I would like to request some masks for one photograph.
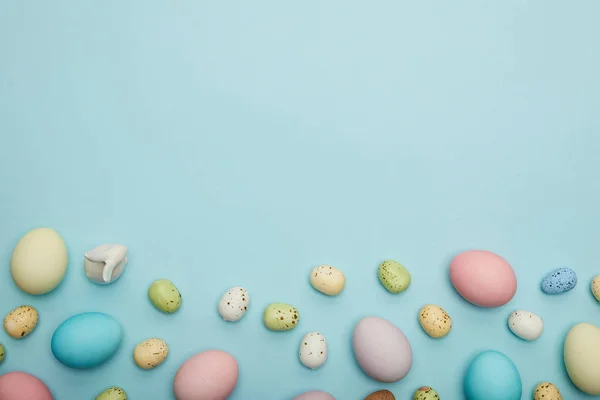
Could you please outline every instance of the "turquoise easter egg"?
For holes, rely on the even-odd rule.
[[[518,370],[511,360],[505,354],[495,351],[484,351],[475,357],[468,369],[465,377],[464,384],[465,395],[468,400],[520,400],[522,393],[522,382]]]
[[[79,369],[92,368],[104,363],[113,356],[119,347],[122,339],[122,330],[120,324],[113,317],[97,312],[87,312],[70,317],[59,325],[52,336],[51,345],[52,352],[56,359],[67,367]]]

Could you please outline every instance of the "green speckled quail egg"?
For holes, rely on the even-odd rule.
[[[302,364],[307,367],[314,370],[322,366],[326,362],[328,354],[327,347],[327,342],[324,335],[318,332],[311,332],[304,336],[301,341],[299,351],[299,357]]]
[[[387,260],[380,264],[378,271],[378,277],[381,283],[390,293],[397,294],[406,290],[409,286],[411,282],[411,276],[408,270],[403,265],[396,261],[392,260]]]
[[[182,297],[176,286],[170,281],[163,278],[152,283],[148,291],[148,295],[151,302],[159,311],[166,313],[174,313],[181,307]]]
[[[125,391],[121,388],[117,387],[112,387],[107,389],[96,397],[95,400],[127,400],[128,398]]]
[[[1,365],[5,358],[5,350],[2,344],[0,344],[0,363]]]
[[[413,400],[440,400],[440,396],[439,395],[433,388],[426,386],[425,386],[418,388],[414,395]]]
[[[264,323],[267,328],[274,331],[284,331],[293,329],[298,325],[300,317],[298,310],[289,304],[281,303],[272,303],[264,309],[263,317]]]
[[[231,288],[223,294],[218,304],[218,311],[222,318],[226,321],[234,322],[240,320],[245,314],[250,302],[250,298],[246,289],[238,286]]]

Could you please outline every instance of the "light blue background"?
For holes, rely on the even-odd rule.
[[[0,315],[26,302],[40,310],[41,322],[32,336],[17,342],[0,333],[8,355],[0,371],[25,370],[46,381],[58,400],[91,399],[109,385],[122,385],[133,399],[169,399],[176,368],[193,353],[212,348],[228,350],[239,360],[240,378],[232,399],[288,399],[310,388],[330,391],[340,400],[361,399],[375,389],[388,388],[400,399],[408,399],[419,385],[433,385],[445,400],[462,399],[462,375],[473,356],[483,349],[497,349],[512,357],[522,376],[526,400],[540,380],[555,382],[566,399],[585,398],[568,380],[562,362],[562,343],[569,328],[578,322],[600,323],[600,307],[590,294],[589,280],[600,271],[600,43],[600,1],[341,1],[272,2],[130,1],[0,1],[0,261]],[[91,371],[72,371],[55,362],[49,347],[52,330],[67,317],[84,311],[104,311],[119,319],[127,332],[121,350],[110,363]],[[506,257],[517,271],[519,290],[510,305],[496,309],[479,309],[463,301],[449,284],[447,269],[452,255],[470,248],[490,249]],[[410,375],[396,384],[380,384],[365,377],[353,359],[350,340],[354,323],[367,314],[388,318],[407,333],[416,357]],[[34,297],[22,293],[13,285],[8,268],[12,249],[24,232],[39,226],[53,227],[65,238],[71,259],[64,283],[50,295]],[[93,286],[83,275],[83,252],[106,241],[129,245],[130,264],[121,280],[108,287]],[[150,306],[145,293],[153,279],[170,278],[183,293],[183,308],[175,315],[162,315]],[[309,287],[308,271],[322,262],[338,266],[348,276],[346,289],[338,298],[327,298]],[[298,341],[308,331],[322,331],[329,340],[330,355],[326,366],[312,373],[298,362]],[[515,307],[536,312],[545,319],[545,333],[536,343],[523,343],[508,331],[505,320]],[[285,333],[267,332],[262,325],[262,308],[274,301],[290,302],[302,312],[298,329]],[[222,322],[215,309],[220,295],[233,285],[245,285],[252,298],[247,316],[237,324]],[[386,257],[402,261],[414,276],[410,290],[395,297],[378,284],[375,268]],[[153,371],[137,370],[130,355],[136,343],[148,337],[162,337],[171,346],[167,362]],[[426,302],[442,305],[454,320],[453,332],[438,342],[427,337],[418,325],[417,312]],[[570,293],[550,298],[538,291],[544,273],[561,265],[576,269],[581,283]]]

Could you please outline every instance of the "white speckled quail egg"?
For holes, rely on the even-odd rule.
[[[134,360],[137,366],[143,369],[152,369],[164,362],[168,354],[168,346],[162,339],[156,338],[150,338],[152,339],[147,339],[141,342],[135,347],[133,355]]]
[[[318,332],[312,332],[305,335],[300,343],[299,356],[301,363],[305,366],[313,370],[319,368],[326,362],[328,354],[327,343],[325,336]]]
[[[235,322],[240,320],[245,314],[250,302],[250,298],[247,289],[237,286],[231,288],[223,294],[218,304],[218,312],[225,321]]]
[[[28,305],[24,305],[16,308],[7,315],[4,320],[4,328],[8,335],[16,339],[20,339],[27,336],[36,328],[39,317],[37,310],[33,307]]]
[[[512,333],[524,340],[530,341],[538,339],[543,332],[544,324],[542,318],[531,312],[523,310],[516,310],[508,317],[508,326]]]

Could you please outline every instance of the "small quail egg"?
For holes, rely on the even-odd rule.
[[[298,325],[300,317],[298,310],[289,304],[281,303],[273,303],[265,308],[263,315],[263,320],[266,327],[271,330],[276,331],[284,331],[293,329]]]
[[[218,311],[222,318],[226,321],[234,322],[240,320],[245,314],[250,302],[250,298],[247,290],[238,286],[237,287],[233,287],[223,294],[218,304]]]
[[[112,387],[107,389],[96,397],[95,400],[127,400],[128,398],[126,393],[122,388],[118,387]]]
[[[152,369],[164,362],[168,354],[168,346],[162,339],[156,338],[150,338],[152,339],[147,339],[139,343],[135,348],[133,353],[133,357],[137,366],[143,369]]]
[[[535,387],[533,400],[562,400],[562,396],[558,388],[553,384],[549,382],[542,382]]]
[[[345,284],[345,275],[338,269],[328,265],[322,265],[314,268],[310,274],[310,284],[318,291],[329,296],[336,296],[343,291]]]
[[[395,400],[395,397],[391,391],[387,390],[379,390],[375,392],[374,392],[367,396],[364,400]]]
[[[419,311],[419,322],[424,331],[432,338],[440,338],[448,335],[452,327],[452,321],[449,315],[441,307],[431,304],[427,304]]]
[[[1,365],[5,358],[5,350],[3,345],[1,343],[0,345],[0,363]]]
[[[182,297],[176,286],[170,281],[165,279],[161,279],[152,283],[148,291],[148,295],[151,302],[159,311],[166,313],[174,313],[180,308],[182,301]]]
[[[426,386],[425,386],[418,388],[414,395],[413,400],[440,400],[440,396],[439,395],[433,388]]]
[[[299,356],[301,363],[305,366],[313,370],[319,368],[326,362],[328,355],[327,342],[324,335],[318,332],[312,332],[305,335],[300,343]]]
[[[8,335],[16,339],[20,339],[27,336],[36,328],[39,317],[37,310],[31,306],[25,305],[16,308],[7,315],[4,320],[4,328]]]
[[[600,275],[597,275],[592,279],[591,286],[592,293],[598,302],[600,302]]]
[[[378,271],[378,277],[381,283],[390,293],[397,294],[407,290],[411,282],[411,276],[408,270],[403,265],[396,261],[392,260],[387,260],[380,264]]]

